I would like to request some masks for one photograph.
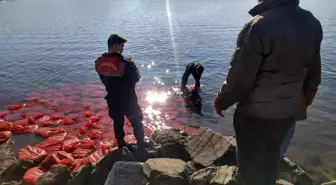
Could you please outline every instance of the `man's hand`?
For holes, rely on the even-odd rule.
[[[201,88],[195,86],[192,88],[192,91],[197,91]]]
[[[221,110],[217,108],[216,107],[216,112],[219,116],[224,117],[223,113],[222,115],[222,110]]]
[[[129,57],[125,59],[129,62],[134,62],[133,58],[131,57]]]

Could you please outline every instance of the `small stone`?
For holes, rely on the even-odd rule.
[[[293,185],[293,184],[281,179],[279,180],[277,180],[276,185]]]
[[[147,180],[143,171],[143,169],[142,164],[135,162],[129,162],[119,161],[114,164],[112,169],[108,176],[106,182],[105,180],[105,185],[145,185],[147,184]]]
[[[91,163],[88,163],[88,164],[81,168],[76,172],[74,173],[73,178],[66,184],[69,185],[81,185],[86,183],[89,178],[90,174],[91,173],[93,168]]]
[[[145,174],[149,180],[151,185],[183,185],[187,184],[186,175],[186,163],[183,161],[179,159],[162,158],[158,158],[156,159],[151,159],[147,160],[143,166],[143,170]]]
[[[229,166],[225,166],[213,167],[209,167],[198,171],[193,174],[190,179],[190,185],[205,185],[209,184],[214,185],[231,185],[235,184],[234,177],[237,173],[237,167],[233,166]]]
[[[328,182],[321,184],[324,185],[336,185],[336,180]]]
[[[195,165],[192,161],[188,161],[190,162],[187,162],[185,166],[186,170],[186,176],[189,178],[193,173],[197,171]]]
[[[296,185],[313,185],[313,181],[312,180],[306,172],[300,167],[292,161],[287,158],[284,158],[280,163],[279,178],[289,182],[291,182]]]
[[[283,158],[280,162],[280,169],[284,171],[291,171],[296,169],[297,168],[297,164],[296,164],[292,161],[287,158]]]
[[[215,163],[218,165],[223,165],[233,163],[236,161],[231,162],[226,156],[233,156],[228,154],[234,152],[235,147],[232,143],[232,141],[228,140],[225,136],[219,133],[215,132],[210,129],[202,130],[200,134],[190,137],[187,146],[187,150],[191,157],[194,162],[200,164],[205,167],[207,167]]]
[[[209,167],[200,170],[193,173],[189,180],[190,185],[206,185],[210,183],[217,169],[216,167]]]
[[[183,136],[181,132],[179,130],[175,129],[166,129],[164,130],[154,131],[151,137],[154,142],[160,145],[161,145],[160,151],[163,158],[171,158],[180,159],[186,162],[191,160],[189,159],[191,159],[186,149],[186,145],[187,141],[186,136]]]
[[[213,185],[226,185],[233,184],[234,178],[234,177],[237,173],[237,167],[231,166],[220,166],[217,170],[215,175],[210,183]]]
[[[47,172],[36,180],[36,185],[57,185],[66,184],[68,181],[70,177],[70,171],[67,165],[55,165],[53,166],[52,166],[51,170]]]
[[[23,183],[21,182],[12,181],[10,182],[5,182],[0,185],[20,185]]]
[[[5,169],[1,175],[2,179],[7,182],[14,181],[21,181],[25,173],[28,169],[33,167],[36,166],[33,161],[15,160],[6,170]]]
[[[132,153],[125,147],[121,149],[115,150],[110,152],[100,161],[96,164],[94,165],[93,170],[90,176],[89,185],[99,185],[104,184],[106,180],[108,175],[112,168],[115,162],[120,161],[136,161]]]

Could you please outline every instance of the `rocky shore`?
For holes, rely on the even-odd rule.
[[[149,143],[148,150],[153,151],[156,155],[147,156],[139,160],[135,154],[136,145],[131,145],[120,150],[115,150],[110,152],[101,160],[95,164],[88,163],[87,165],[73,172],[69,170],[68,166],[62,165],[55,165],[47,172],[40,176],[36,181],[36,185],[59,185],[63,184],[70,185],[172,185],[184,185],[188,184],[193,185],[235,185],[234,177],[237,172],[235,153],[236,144],[234,136],[225,136],[219,133],[209,129],[203,129],[198,135],[189,135],[177,129],[166,129],[168,130],[155,131],[151,136]],[[1,177],[0,181],[1,185],[18,185],[16,184],[31,185],[26,182],[22,182],[23,177],[29,168],[29,171],[40,164],[30,161],[17,160],[10,149],[10,143],[5,143],[0,146],[0,171]],[[281,168],[278,183],[280,185],[314,185],[312,181],[303,169],[288,159],[281,160]]]

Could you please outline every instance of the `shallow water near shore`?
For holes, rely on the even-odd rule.
[[[142,77],[138,92],[146,92],[159,88],[166,92],[179,86],[183,71],[187,63],[193,60],[199,60],[205,67],[204,75],[201,80],[202,88],[200,95],[203,100],[202,112],[204,117],[193,114],[182,115],[186,125],[192,123],[197,126],[209,127],[228,135],[234,134],[232,126],[232,108],[225,112],[226,118],[220,118],[214,114],[213,101],[216,94],[225,77],[229,64],[230,57],[234,49],[236,36],[243,25],[250,17],[246,12],[256,4],[256,0],[244,0],[240,1],[230,0],[223,1],[213,0],[204,1],[200,0],[187,1],[167,0],[121,0],[111,1],[103,0],[98,3],[92,0],[52,1],[32,0],[26,1],[18,0],[0,1],[0,84],[0,107],[4,107],[9,103],[21,101],[34,91],[45,92],[49,89],[65,87],[75,83],[84,85],[93,82],[99,84],[99,80],[94,68],[94,60],[106,50],[106,39],[110,33],[121,33],[129,40],[125,48],[125,55],[133,57],[141,72]],[[336,180],[336,134],[336,120],[335,111],[336,95],[334,58],[336,54],[336,17],[334,0],[326,0],[317,2],[313,0],[303,0],[301,6],[310,10],[320,19],[324,29],[324,39],[322,47],[323,71],[323,80],[314,103],[309,109],[309,120],[297,123],[296,133],[288,153],[289,157],[304,166],[318,181]],[[20,148],[30,139],[22,138],[17,138],[15,147]],[[185,104],[181,101],[175,103],[176,109],[185,109]],[[193,84],[193,79],[189,78],[189,84]]]

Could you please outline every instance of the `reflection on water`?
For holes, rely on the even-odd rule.
[[[185,93],[184,92],[183,96],[186,110],[196,113],[198,115],[203,116],[202,111],[202,99],[200,95],[197,91],[189,91]]]

